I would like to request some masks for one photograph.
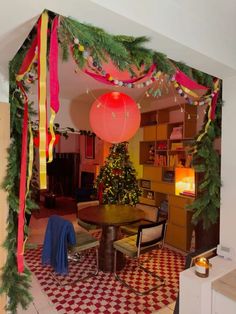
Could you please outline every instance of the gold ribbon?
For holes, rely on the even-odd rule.
[[[212,100],[211,102],[209,102],[208,118],[208,122],[206,123],[205,128],[203,133],[199,135],[196,141],[199,142],[202,138],[207,132],[207,131],[212,120],[211,119],[212,104]],[[216,93],[219,89],[219,79],[217,79],[214,83],[214,93]]]
[[[39,60],[40,67],[39,88],[39,133],[40,137],[39,150],[39,160],[40,182],[40,189],[47,189],[47,182],[46,159],[46,132],[47,134],[46,125],[47,118],[46,113],[46,86],[47,64],[47,41],[48,19],[48,15],[46,11],[44,11],[41,17],[40,39]]]
[[[180,85],[180,88],[187,94],[195,98],[199,98],[199,95],[196,93],[187,88],[182,85]]]
[[[211,115],[211,108],[212,110],[211,106],[211,102],[209,107],[208,114],[208,121],[205,126],[204,131],[203,133],[199,135],[196,141],[199,142],[202,138],[207,132],[209,126],[211,122],[211,117],[210,119]]]
[[[49,144],[48,151],[49,156],[48,163],[52,162],[53,158],[53,146],[56,138],[53,126],[54,124],[54,120],[56,115],[55,111],[51,108],[51,114],[49,127],[51,136],[51,139]]]

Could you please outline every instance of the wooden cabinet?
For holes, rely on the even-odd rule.
[[[156,132],[157,126],[155,125],[151,125],[153,126],[146,126],[143,130],[143,140],[146,141],[155,141],[156,139],[156,134],[157,130]]]
[[[143,126],[143,141],[140,142],[140,162],[143,166],[143,177],[140,181],[140,186],[142,191],[142,195],[139,199],[140,203],[156,206],[160,206],[164,202],[168,201],[168,225],[167,229],[166,242],[172,246],[185,251],[190,251],[191,239],[193,227],[191,223],[192,213],[186,209],[186,205],[192,202],[194,198],[175,195],[175,167],[191,167],[191,156],[189,150],[196,134],[196,127],[197,107],[185,104],[180,106],[184,109],[182,114],[179,106],[174,106],[170,108],[150,112],[150,120],[147,112],[142,120]],[[154,147],[154,156],[151,152]],[[149,124],[152,120],[152,125]]]
[[[168,225],[166,238],[166,242],[171,245],[186,252],[190,250],[193,229],[193,225],[191,224],[192,212],[186,209],[187,205],[192,203],[193,199],[181,196],[169,195],[168,199],[169,203],[169,210]]]

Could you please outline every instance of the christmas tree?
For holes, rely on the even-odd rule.
[[[128,152],[128,142],[123,142],[118,144],[113,144],[110,149],[110,153],[96,180],[95,185],[98,191],[99,200],[101,204],[126,204],[135,205],[138,201],[138,196],[141,194],[136,177],[136,172],[130,159]]]

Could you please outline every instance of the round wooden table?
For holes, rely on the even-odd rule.
[[[135,207],[127,205],[101,205],[97,206],[92,206],[79,210],[78,216],[82,221],[100,226],[102,229],[102,233],[100,242],[99,253],[99,269],[105,272],[113,272],[114,257],[114,253],[113,242],[120,238],[119,227],[122,225],[126,225],[131,223],[136,222],[144,218],[144,212],[141,210]],[[117,269],[119,270],[124,267],[125,261],[123,254],[117,252],[117,261]]]

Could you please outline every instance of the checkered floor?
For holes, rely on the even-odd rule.
[[[82,275],[83,276],[94,267],[95,257],[92,253],[79,263],[70,262],[69,275],[65,276],[56,276],[63,286],[60,286],[51,274],[51,267],[41,265],[41,254],[42,248],[41,246],[36,249],[28,249],[25,254],[26,262],[30,269],[35,275],[43,289],[57,309],[58,313],[65,314],[79,313],[96,314],[108,313],[117,314],[123,314],[152,313],[175,301],[178,290],[178,273],[184,269],[184,256],[167,248],[155,252],[154,259],[150,259],[149,252],[142,257],[148,260],[148,267],[164,278],[166,284],[146,296],[137,296],[114,279],[113,274],[100,272],[96,277],[93,277],[84,282],[73,283]],[[153,284],[150,280],[150,276],[141,270],[135,271],[135,262],[128,259],[127,266],[122,271],[126,279],[134,285],[142,289]]]

